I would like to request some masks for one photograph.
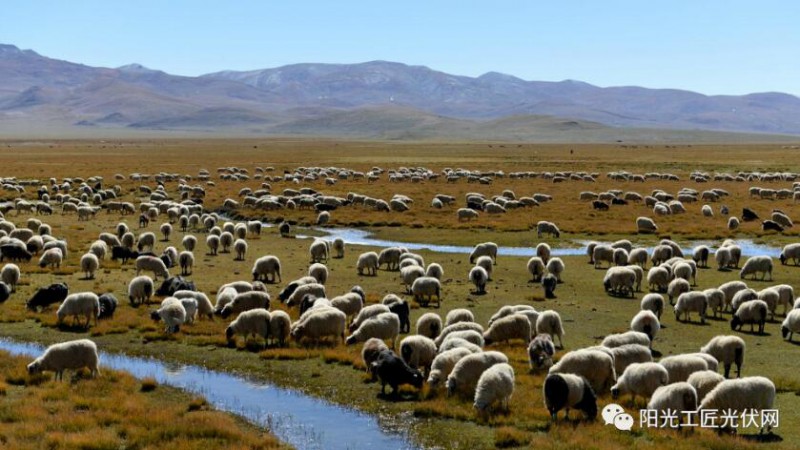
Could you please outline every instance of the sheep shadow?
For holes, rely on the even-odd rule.
[[[771,431],[768,433],[763,433],[741,434],[738,435],[741,439],[752,442],[761,443],[768,443],[783,442],[784,440],[781,436],[774,433]]]
[[[385,401],[389,401],[394,403],[401,402],[415,402],[420,400],[420,393],[407,393],[399,392],[394,394],[390,392],[386,394],[379,392],[376,396],[377,399]]]
[[[89,325],[75,324],[70,324],[62,323],[57,325],[57,329],[62,332],[79,333],[84,333],[90,330],[91,327]]]

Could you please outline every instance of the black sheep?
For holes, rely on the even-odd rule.
[[[613,198],[612,201],[612,205],[628,205],[628,201],[624,199],[618,198]]]
[[[399,301],[401,302],[396,302],[389,305],[390,312],[394,313],[398,316],[400,323],[400,333],[410,333],[410,308],[408,303],[404,301]]]
[[[552,299],[557,298],[554,294],[556,287],[558,282],[557,277],[552,274],[548,274],[542,278],[541,282],[545,292],[545,298]]]
[[[323,203],[319,203],[315,205],[315,207],[316,211],[320,212],[325,211],[332,211],[336,210],[339,206]]]
[[[601,211],[605,211],[609,210],[609,205],[606,203],[602,201],[598,200],[593,200],[592,205],[593,209]]]
[[[419,389],[423,386],[423,375],[417,370],[413,369],[409,366],[391,350],[385,349],[380,352],[376,361],[372,363],[371,372],[377,376],[381,383],[381,393],[385,396],[385,386],[388,384],[392,389],[392,396],[396,397],[398,393],[398,386],[405,384],[409,384]]]
[[[20,260],[29,261],[32,259],[32,255],[26,248],[12,244],[8,244],[0,246],[0,261],[3,261],[5,257],[13,261],[22,261]]]
[[[107,293],[100,296],[99,295],[100,312],[98,316],[98,319],[112,318],[117,306],[118,302],[116,298],[113,294]]]
[[[288,284],[284,289],[280,291],[279,295],[279,299],[284,302],[289,299],[289,298],[300,285],[299,283],[295,281]]]
[[[742,220],[746,222],[751,221],[753,221],[759,219],[759,216],[752,210],[748,208],[743,208],[742,213]]]
[[[68,296],[69,290],[67,283],[55,283],[43,288],[39,288],[27,302],[26,305],[29,310],[36,310],[39,308],[45,308],[53,304],[61,303]]]
[[[766,221],[762,221],[762,230],[765,231],[772,231],[783,232],[784,230],[783,226],[771,220],[764,220]]]
[[[163,281],[161,285],[156,291],[156,295],[161,296],[172,296],[176,292],[181,290],[196,291],[196,288],[193,282],[186,279],[180,276],[174,276]]]
[[[577,397],[577,391],[571,395],[571,387],[574,389],[578,387],[570,385],[561,374],[549,374],[545,380],[544,387],[545,402],[553,420],[556,420],[557,412],[563,409],[568,409],[573,408],[583,412],[589,420],[594,420],[597,415],[597,398],[590,384],[582,377],[583,384],[580,399],[577,403],[570,405],[569,402],[570,397]]]
[[[130,259],[137,259],[140,255],[137,251],[121,246],[112,246],[112,255],[111,259],[114,260],[121,259],[123,264],[127,262]]]
[[[2,282],[0,282],[0,303],[4,302],[10,297],[11,293],[11,289],[6,283]]]

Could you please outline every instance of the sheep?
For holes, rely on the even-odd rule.
[[[767,303],[770,314],[770,320],[774,320],[775,312],[778,304],[781,300],[780,293],[776,289],[772,288],[765,288],[757,293],[757,299],[761,300]]]
[[[667,287],[667,294],[669,299],[670,305],[674,305],[673,299],[680,296],[681,294],[686,293],[691,291],[691,287],[688,281],[684,279],[680,278],[676,278],[669,283]]]
[[[761,411],[773,409],[776,393],[776,388],[773,382],[764,377],[756,376],[722,381],[707,394],[699,406],[700,410],[711,410],[719,413],[728,412],[736,416],[749,411]],[[771,431],[771,424],[766,428]]]
[[[628,254],[627,265],[635,265],[639,266],[644,269],[646,266],[648,257],[647,250],[643,248],[637,248],[631,250]]]
[[[643,311],[650,311],[654,313],[656,317],[660,320],[662,314],[664,309],[664,300],[662,295],[658,294],[646,294],[642,299],[640,305],[640,309]]]
[[[467,309],[463,308],[457,308],[448,312],[445,319],[445,327],[448,327],[454,324],[461,322],[475,322],[473,313]]]
[[[63,253],[61,249],[55,247],[46,250],[42,255],[39,260],[38,265],[43,268],[49,266],[52,268],[60,267],[63,260]],[[3,254],[7,253],[5,248],[2,248],[1,250]]]
[[[794,290],[792,286],[787,284],[782,284],[771,287],[773,288],[770,288],[778,292],[779,296],[778,304],[783,304],[784,307],[783,314],[786,315],[787,311],[792,308],[795,297],[794,294]]]
[[[655,314],[648,310],[642,310],[635,315],[630,324],[631,331],[636,331],[645,333],[649,338],[651,343],[650,345],[652,348],[652,341],[654,340],[660,329],[660,325],[659,320]]]
[[[312,313],[300,318],[298,321],[292,324],[290,334],[295,341],[300,342],[304,339],[317,342],[327,337],[332,337],[336,340],[340,339],[344,342],[345,332],[346,317],[344,313],[334,308],[318,308]]]
[[[270,301],[270,297],[268,293],[260,291],[251,291],[237,294],[232,301],[224,306],[219,313],[222,318],[226,318],[232,314],[239,314],[245,311],[258,308],[269,309]]]
[[[91,292],[83,292],[68,295],[57,310],[57,324],[61,324],[67,316],[72,316],[74,325],[75,321],[78,320],[80,315],[86,318],[85,329],[89,327],[92,318],[94,318],[95,325],[97,325],[97,320],[100,310],[99,299],[97,295]]]
[[[310,265],[308,271],[308,276],[315,278],[320,285],[325,285],[329,274],[328,269],[324,264],[315,263]]]
[[[468,277],[470,281],[474,284],[476,289],[474,293],[480,295],[486,293],[485,286],[489,277],[488,273],[484,268],[479,266],[474,266],[470,271]]]
[[[762,300],[751,300],[740,305],[733,315],[730,323],[732,331],[740,330],[744,324],[750,324],[750,331],[752,334],[754,324],[758,324],[758,334],[764,334],[764,328],[768,311],[768,304]]]
[[[80,339],[54,344],[48,347],[42,355],[37,358],[27,366],[27,370],[30,375],[34,375],[46,371],[51,371],[55,372],[55,381],[63,380],[63,372],[68,369],[77,370],[85,367],[91,371],[91,376],[94,377],[100,376],[98,351],[95,343],[88,339]]]
[[[213,234],[207,235],[206,242],[207,247],[209,250],[209,255],[217,255],[220,244],[220,237]]]
[[[495,320],[483,334],[484,342],[487,345],[497,342],[506,342],[512,339],[520,339],[527,345],[531,338],[531,324],[528,318],[522,314],[514,314]]]
[[[281,273],[281,263],[278,257],[272,255],[268,255],[259,258],[255,261],[252,270],[253,281],[261,281],[267,283],[271,283],[282,282]]]
[[[555,347],[549,334],[540,334],[530,341],[528,348],[529,363],[532,371],[542,368],[546,368],[549,369],[553,364],[553,357],[555,354]]]
[[[137,240],[137,248],[139,252],[143,251],[146,247],[150,251],[152,251],[155,245],[156,239],[155,234],[151,232],[146,232],[141,234]]]
[[[740,221],[737,217],[733,216],[728,219],[727,226],[727,228],[731,231],[738,229],[740,225]]]
[[[360,323],[358,328],[344,341],[348,345],[352,345],[356,343],[365,341],[371,337],[375,337],[386,340],[391,339],[392,343],[391,348],[395,348],[397,336],[400,332],[400,320],[396,314],[390,312],[379,314]]]
[[[563,349],[563,337],[565,333],[563,327],[561,317],[556,311],[547,310],[540,313],[535,325],[536,334],[547,334],[558,338],[559,348]]]
[[[558,280],[556,276],[550,273],[549,273],[541,279],[541,284],[543,288],[545,297],[547,299],[556,299],[554,292],[558,284]]]
[[[743,290],[748,289],[747,284],[741,281],[736,280],[724,283],[724,284],[719,286],[719,290],[723,291],[725,305],[728,305],[732,303],[733,299],[738,292]]]
[[[647,280],[649,288],[659,292],[663,292],[667,290],[670,282],[670,273],[666,268],[662,267],[652,267],[648,272],[647,276]]]
[[[612,267],[607,270],[603,280],[604,290],[614,295],[624,295],[627,291],[633,299],[637,275],[634,271],[626,267]]]
[[[486,271],[487,275],[487,281],[491,279],[493,268],[493,263],[491,257],[485,255],[478,257],[475,261],[475,265],[482,268]]]
[[[411,287],[413,283],[417,278],[425,276],[425,269],[417,265],[412,265],[410,266],[402,267],[400,271],[400,275],[404,285],[407,293],[411,293]]]
[[[182,245],[186,251],[192,251],[196,248],[197,241],[196,237],[195,237],[191,235],[186,235],[182,240]]]
[[[750,301],[759,299],[758,293],[753,289],[748,288],[739,291],[734,295],[731,301],[730,306],[734,312],[744,303]]]
[[[603,351],[609,353],[614,360],[615,369],[615,373],[622,374],[627,367],[631,364],[636,363],[653,362],[652,350],[647,346],[636,344],[629,344],[612,348],[601,346],[590,347],[587,349],[593,349]]]
[[[701,324],[705,323],[706,312],[708,303],[708,299],[704,292],[700,291],[695,291],[693,292],[686,292],[679,295],[676,303],[674,306],[674,310],[676,321],[680,322],[682,316],[684,321],[690,321],[690,312],[697,312],[699,315]]]
[[[19,267],[17,265],[9,263],[4,266],[0,272],[0,280],[8,286],[12,292],[16,292],[16,287],[19,282],[21,276]]]
[[[485,370],[481,375],[476,386],[473,406],[480,413],[484,413],[494,404],[499,402],[500,406],[503,411],[508,411],[508,402],[514,391],[514,369],[508,364],[504,363],[500,363],[492,366]]]
[[[464,347],[456,347],[437,354],[432,362],[427,381],[431,389],[436,389],[442,381],[446,380],[452,371],[457,362],[468,355],[473,354],[471,349]]]
[[[547,262],[546,267],[546,271],[556,277],[558,283],[562,283],[563,281],[561,276],[565,269],[565,265],[563,261],[558,257],[554,257]]]
[[[792,243],[783,247],[780,256],[780,261],[782,265],[786,265],[790,259],[795,266],[800,264],[800,243]]]
[[[139,256],[136,260],[136,276],[139,276],[142,270],[152,271],[154,275],[154,279],[157,280],[160,275],[165,279],[171,277],[163,261],[157,257],[153,256]]]
[[[105,241],[100,240],[96,240],[98,241],[93,242],[90,247],[89,252],[95,255],[98,259],[103,260],[108,252],[108,246]],[[117,238],[112,235],[112,237]]]
[[[422,369],[423,374],[427,376],[430,372],[433,361],[437,355],[437,349],[433,340],[427,337],[418,335],[405,337],[401,342],[399,348],[402,359],[410,366],[417,369]]]
[[[670,246],[661,244],[654,247],[651,257],[651,261],[654,266],[662,263],[668,260],[674,256],[674,249]]]
[[[456,212],[457,217],[459,221],[469,221],[479,217],[479,213],[473,209],[467,208],[459,208]]]
[[[557,412],[565,408],[565,418],[569,420],[569,411],[571,407],[584,413],[588,420],[594,420],[597,415],[597,398],[594,390],[586,378],[578,375],[567,373],[560,374],[556,373],[548,375],[544,382],[543,389],[543,394],[545,406],[550,414],[553,421],[557,420]]]
[[[226,339],[231,346],[235,345],[235,339],[236,335],[241,335],[245,337],[245,344],[250,336],[256,337],[261,336],[265,341],[268,339],[270,330],[270,313],[265,309],[261,308],[258,308],[245,311],[238,315],[236,319],[231,322],[225,331]]]
[[[419,335],[434,339],[438,337],[443,327],[441,318],[436,313],[425,313],[417,319],[416,326],[416,333]]]
[[[537,224],[537,237],[541,239],[543,234],[549,234],[553,237],[558,238],[560,237],[560,231],[558,227],[554,223],[546,221],[539,221]]]
[[[236,254],[235,261],[242,261],[245,259],[248,248],[247,242],[243,239],[239,238],[240,239],[236,239],[233,245]]]
[[[637,394],[649,399],[657,389],[661,387],[669,384],[669,375],[666,368],[660,364],[652,362],[644,362],[642,363],[633,363],[626,367],[617,380],[617,382],[611,389],[612,398],[616,399],[627,393],[632,394],[632,402],[634,405]]]
[[[377,261],[378,268],[384,264],[388,265],[387,266],[387,270],[392,271],[399,270],[400,255],[404,252],[398,247],[391,247],[382,250],[378,255],[378,263]]]
[[[709,246],[701,245],[693,248],[693,254],[692,258],[699,267],[708,267],[708,260],[710,252]]]
[[[527,263],[527,269],[532,278],[531,281],[534,282],[539,282],[544,274],[545,272],[545,264],[543,260],[538,256],[534,256],[529,259]]]
[[[169,241],[170,236],[172,232],[172,227],[169,223],[165,223],[160,226],[160,231],[164,237],[163,240],[165,242]]]
[[[320,239],[315,239],[309,247],[310,261],[311,263],[324,262],[328,262],[328,246],[326,242]]]
[[[737,376],[741,377],[741,369],[744,359],[745,347],[745,341],[737,336],[731,336],[721,335],[713,338],[704,346],[699,350],[712,356],[724,365],[724,376],[729,379],[730,370],[731,366],[735,363],[737,367]]]
[[[176,290],[172,296],[178,299],[182,300],[186,298],[193,298],[197,304],[197,310],[200,315],[208,317],[209,319],[213,319],[214,308],[207,295],[201,292],[186,290]]]
[[[769,280],[772,280],[773,263],[771,257],[767,256],[753,256],[748,259],[740,271],[740,278],[744,280],[746,275],[753,275],[753,279],[755,279],[758,272],[763,273],[761,280],[763,281],[769,274]]]
[[[381,304],[374,304],[365,306],[361,309],[355,319],[351,323],[349,328],[351,332],[359,328],[361,324],[370,318],[378,315],[383,313],[387,313],[391,312],[388,306]]]
[[[194,263],[194,257],[192,251],[182,251],[179,255],[178,260],[181,271],[181,275],[191,275]]]
[[[86,253],[81,257],[80,262],[81,271],[85,273],[85,280],[94,279],[95,273],[99,267],[99,261],[96,255],[92,253]]]
[[[367,372],[373,375],[373,381],[374,379],[374,374],[372,374],[372,363],[376,362],[381,351],[389,350],[384,341],[377,338],[371,338],[364,342],[361,353],[361,356]]]
[[[713,217],[714,215],[713,210],[710,205],[702,205],[704,206],[700,209],[704,217]]]
[[[602,351],[596,350],[583,349],[569,352],[562,357],[558,362],[549,369],[549,373],[570,373],[583,376],[587,379],[596,393],[601,393],[605,392],[615,383],[616,377],[613,358],[608,354]]]
[[[706,370],[692,373],[687,380],[687,382],[694,387],[698,397],[698,401],[702,402],[709,392],[721,382],[726,379],[713,370]]]
[[[644,333],[635,331],[628,331],[628,332],[617,334],[612,334],[605,337],[602,342],[601,345],[606,347],[613,348],[631,344],[636,344],[648,347],[652,344],[648,335]]]
[[[485,343],[482,334],[478,330],[466,329],[465,330],[455,331],[448,333],[439,346],[439,351],[441,352],[454,347],[449,341],[457,339],[464,340],[479,347],[483,347]]]
[[[348,292],[350,293],[335,297],[330,300],[331,306],[344,312],[348,318],[350,317],[354,317],[360,312],[364,305],[365,299],[360,292]]]
[[[446,326],[435,340],[437,347],[441,347],[441,346],[450,334],[465,331],[474,331],[480,338],[482,343],[482,335],[484,331],[483,327],[477,323],[467,321],[469,322],[459,322]]]
[[[376,276],[379,265],[379,255],[375,252],[367,252],[362,254],[358,257],[357,264],[357,270],[359,276],[364,275],[364,271],[367,275]]]
[[[385,396],[385,387],[388,383],[392,388],[392,397],[398,396],[398,387],[403,384],[410,384],[418,389],[422,387],[424,380],[423,376],[418,371],[411,368],[391,350],[387,349],[379,352],[376,361],[371,364],[371,372],[377,376],[381,383],[381,394]]]
[[[708,362],[703,358],[696,355],[681,354],[662,358],[659,363],[665,367],[669,374],[669,383],[685,382],[692,373],[709,369]]]
[[[435,307],[439,308],[441,303],[441,284],[436,278],[428,277],[419,277],[413,282],[411,291],[416,301],[424,306],[428,304],[432,299],[435,295],[437,303]]]
[[[781,332],[783,339],[792,342],[793,332],[800,332],[800,309],[794,309],[789,311],[784,320],[781,326]]]
[[[292,306],[299,305],[303,297],[310,294],[311,295],[318,298],[327,298],[327,297],[324,285],[313,282],[301,285],[300,284],[288,297],[285,303],[288,306]]]
[[[477,244],[473,249],[469,257],[470,264],[474,264],[477,259],[482,256],[487,256],[491,257],[493,264],[497,266],[497,257],[498,247],[496,243],[490,242],[484,242],[486,243]]]
[[[493,322],[503,317],[505,317],[515,313],[525,313],[531,311],[536,312],[535,308],[529,305],[519,304],[521,305],[507,305],[502,307],[494,314],[490,318],[487,325],[491,326]],[[536,321],[532,322],[532,326],[535,326],[535,322]],[[538,312],[537,317],[538,319]]]
[[[508,363],[508,357],[501,352],[493,351],[488,351],[468,355],[460,359],[455,365],[452,371],[447,378],[446,384],[447,394],[449,396],[459,393],[468,397],[472,397],[481,374],[487,369],[495,364]]]
[[[670,384],[656,389],[647,405],[647,409],[659,411],[659,416],[669,413],[677,416],[679,421],[682,423],[686,411],[696,411],[698,402],[697,393],[692,386],[684,381],[678,382],[674,382],[670,377]]]
[[[165,331],[167,333],[176,333],[180,331],[180,326],[186,322],[187,316],[187,312],[184,305],[180,300],[173,297],[167,297],[161,304],[159,309],[151,312],[151,319],[155,321],[162,321],[166,324]]]
[[[0,281],[0,305],[10,298],[12,292],[10,287],[4,282]]]
[[[646,217],[641,216],[636,219],[637,232],[642,234],[647,233],[654,233],[658,231],[658,228],[652,218]]]

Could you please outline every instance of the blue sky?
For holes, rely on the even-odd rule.
[[[800,1],[683,1],[616,1],[612,0],[560,1],[395,1],[214,1],[144,0],[130,1],[9,1],[1,7],[0,42],[35,50],[43,55],[97,66],[114,67],[134,62],[175,74],[194,75],[222,70],[247,70],[305,62],[353,63],[379,59],[426,66],[455,74],[474,76],[496,70],[530,80],[580,80],[603,86],[637,85],[658,88],[684,88],[710,94],[741,94],[750,92],[779,91],[800,95]]]

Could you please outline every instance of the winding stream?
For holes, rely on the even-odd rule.
[[[102,366],[131,373],[138,378],[152,377],[160,383],[201,395],[217,409],[236,414],[257,425],[267,428],[283,441],[289,443],[299,449],[418,449],[401,430],[388,430],[381,426],[377,418],[369,414],[362,413],[262,381],[188,365],[164,363],[158,360],[101,352],[100,357]],[[18,342],[0,338],[0,348],[14,355],[37,357],[43,352],[44,347],[36,344]]]

